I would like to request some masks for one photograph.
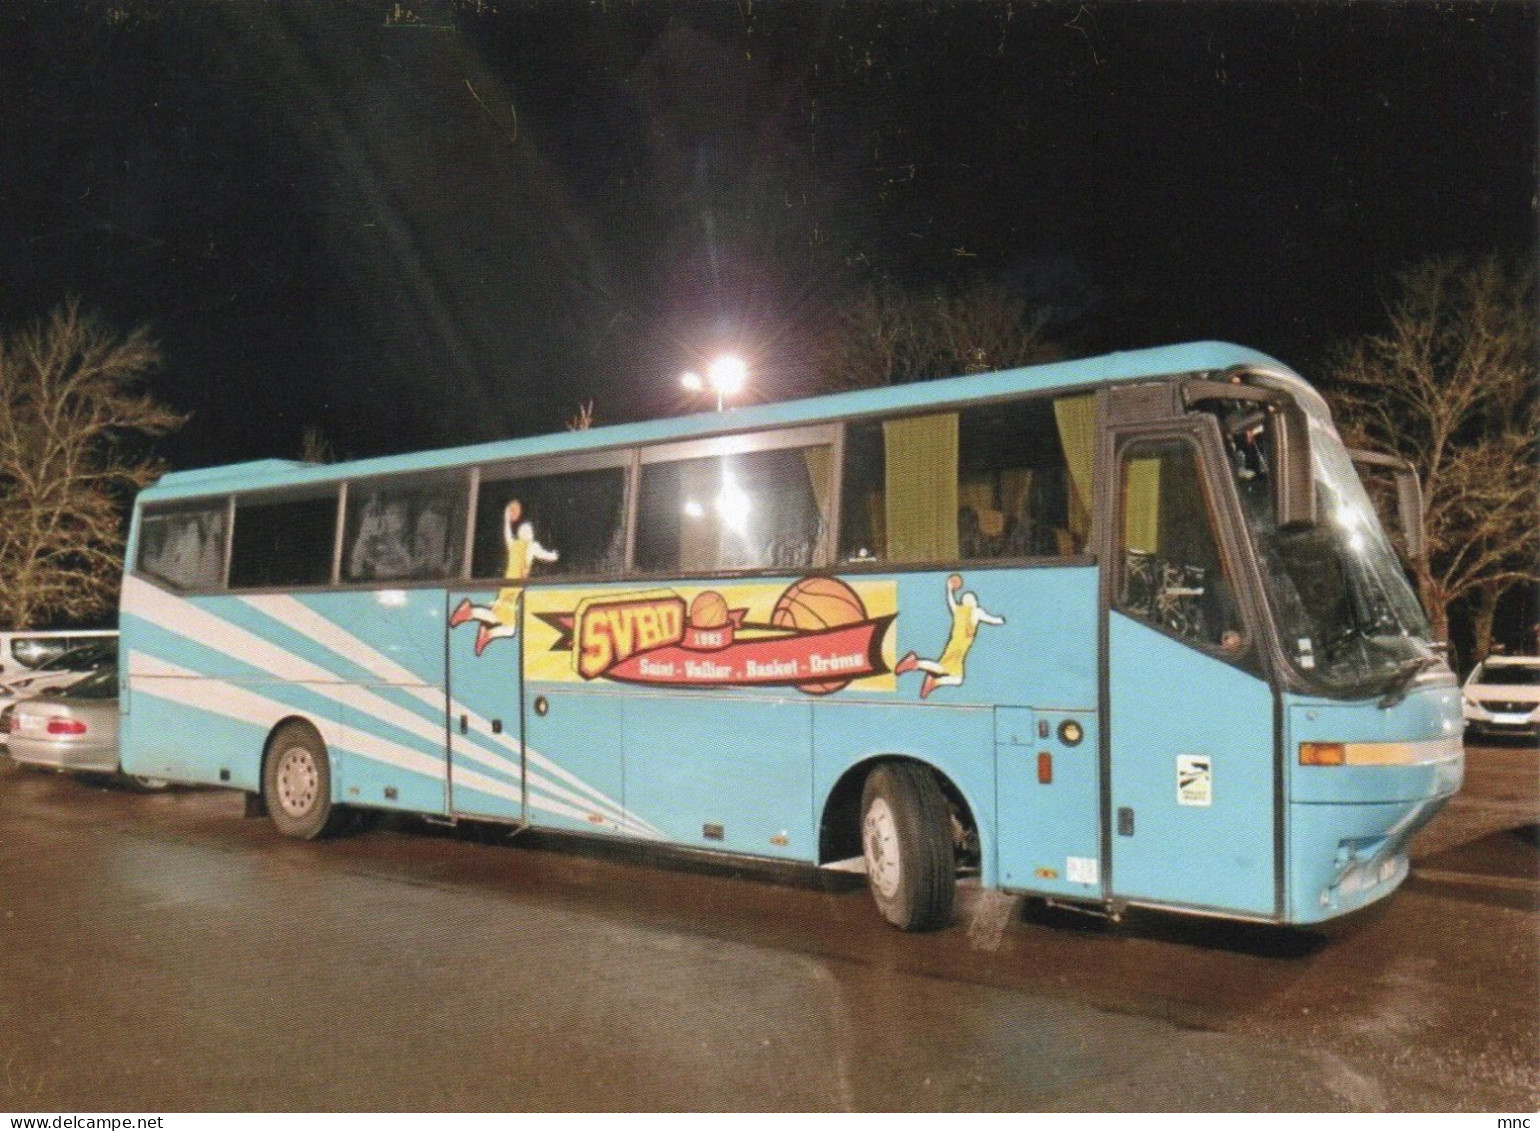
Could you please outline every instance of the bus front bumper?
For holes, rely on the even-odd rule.
[[[1354,911],[1394,892],[1410,873],[1408,846],[1414,835],[1438,813],[1451,794],[1417,801],[1373,804],[1305,803],[1290,805],[1290,875],[1289,922],[1304,924],[1319,922]]]

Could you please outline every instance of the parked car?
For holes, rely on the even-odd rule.
[[[97,640],[64,652],[30,670],[24,669],[9,678],[0,678],[0,705],[6,701],[27,698],[51,689],[71,684],[83,676],[115,663],[117,654],[117,640],[114,636]]]
[[[66,652],[94,642],[116,642],[119,634],[114,630],[40,630],[12,631],[0,631],[0,681],[11,679],[35,669]]]
[[[1490,656],[1473,670],[1463,687],[1463,712],[1467,733],[1540,737],[1540,656]]]
[[[111,634],[86,644],[55,655],[33,669],[22,668],[20,674],[7,679],[0,679],[0,751],[8,747],[9,721],[17,701],[55,689],[67,687],[107,664],[116,663],[117,634]]]
[[[119,728],[118,677],[116,663],[108,663],[74,683],[12,704],[8,724],[8,752],[13,762],[65,772],[118,774],[119,770]],[[143,789],[163,789],[167,783],[159,779],[135,776],[126,779]]]

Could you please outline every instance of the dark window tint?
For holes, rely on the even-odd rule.
[[[643,466],[637,522],[636,569],[649,573],[708,572],[724,569],[808,569],[819,563],[827,524],[830,447],[821,445],[652,464]]]
[[[846,439],[840,552],[843,559],[912,563],[1071,555],[1083,552],[1090,526],[1091,471],[1095,431],[1094,400],[1090,395],[1056,399],[1040,398],[849,426]]]
[[[141,517],[137,568],[142,574],[178,590],[218,589],[224,582],[224,560],[226,548],[226,504],[222,501],[194,507],[147,508]]]
[[[353,582],[457,579],[462,571],[468,491],[468,481],[462,476],[429,480],[399,480],[373,483],[365,482],[349,485],[342,571],[343,580]]]
[[[609,468],[538,476],[498,477],[495,472],[484,473],[478,493],[472,573],[478,578],[522,578],[534,572],[603,576],[619,575],[624,565],[625,469]]]
[[[335,493],[322,496],[280,500],[241,499],[237,500],[230,568],[230,588],[240,589],[316,585],[329,583],[334,550],[337,503]]]

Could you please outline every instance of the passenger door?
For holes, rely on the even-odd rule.
[[[520,634],[505,631],[517,625],[523,586],[501,590],[448,592],[448,690],[446,695],[451,813],[514,821],[525,820],[524,759],[521,729],[522,665]]]
[[[1127,434],[1115,443],[1107,559],[1108,801],[1109,894],[1118,899],[1269,916],[1277,911],[1277,839],[1273,696],[1256,659],[1260,647],[1237,590],[1239,547],[1221,536],[1215,518],[1228,483],[1204,476],[1204,432],[1198,427]]]

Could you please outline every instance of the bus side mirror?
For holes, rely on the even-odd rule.
[[[1398,457],[1362,450],[1349,450],[1349,456],[1358,467],[1389,471],[1393,477],[1396,493],[1398,519],[1409,563],[1415,567],[1426,567],[1427,547],[1424,519],[1424,502],[1419,478],[1415,468],[1409,461]]]
[[[1315,490],[1311,461],[1308,419],[1303,409],[1290,402],[1273,405],[1275,452],[1275,506],[1278,528],[1285,531],[1312,526],[1316,523]]]

